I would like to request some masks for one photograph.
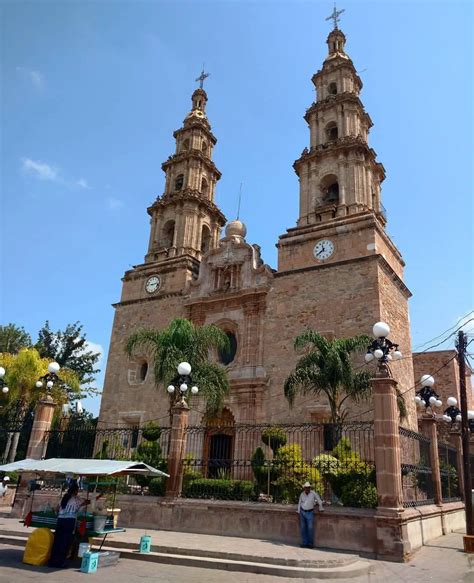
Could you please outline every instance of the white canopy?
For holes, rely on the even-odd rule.
[[[74,459],[52,458],[51,459],[39,460],[26,459],[0,466],[0,472],[8,472],[12,471],[23,472],[30,472],[40,474],[73,474],[83,476],[117,475],[137,474],[155,476],[164,476],[169,477],[169,475],[142,462],[130,461],[87,459]]]

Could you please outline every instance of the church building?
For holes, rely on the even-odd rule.
[[[403,280],[404,260],[385,230],[387,218],[381,200],[381,186],[386,174],[368,140],[372,121],[361,100],[362,82],[346,50],[346,37],[336,24],[327,39],[328,53],[320,69],[311,77],[318,96],[303,115],[309,129],[308,142],[294,164],[299,186],[299,217],[277,240],[278,264],[276,271],[263,262],[259,245],[246,241],[246,227],[240,220],[228,221],[214,201],[221,173],[212,160],[217,141],[206,113],[208,98],[202,85],[192,94],[192,106],[180,129],[174,131],[175,150],[161,166],[165,174],[164,191],[147,210],[150,217],[150,236],[144,262],[125,272],[120,302],[114,304],[115,314],[98,426],[135,426],[167,415],[168,401],[165,389],[155,387],[152,364],[145,353],[130,361],[124,351],[128,337],[139,328],[163,328],[175,317],[186,317],[198,325],[215,324],[227,332],[232,349],[224,360],[231,386],[223,414],[228,423],[302,423],[329,419],[329,407],[324,397],[298,397],[291,409],[283,394],[283,383],[299,357],[293,349],[294,338],[308,327],[330,338],[371,333],[374,322],[385,321],[392,327],[390,337],[399,344],[405,358],[390,365],[405,399],[409,414],[403,425],[416,429],[408,301],[411,294]],[[203,405],[199,396],[191,398],[191,424],[203,424]],[[350,403],[351,413],[366,413],[358,419],[371,420],[371,399],[364,403]]]

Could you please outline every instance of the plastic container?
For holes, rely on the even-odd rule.
[[[84,553],[89,552],[90,552],[91,546],[89,543],[81,543],[79,544],[78,553],[78,557],[81,558],[84,556]]]
[[[106,520],[107,522],[107,516],[105,515],[95,515],[94,518],[94,529],[96,532],[100,532],[105,530]]]
[[[113,551],[108,551],[104,552],[98,552],[98,567],[101,568],[109,566],[112,566],[117,564],[120,557],[120,553]]]
[[[95,552],[91,553],[92,552],[86,552],[83,556],[81,566],[81,572],[86,573],[95,573],[98,567],[98,563],[99,553]]]
[[[150,553],[151,549],[151,536],[145,535],[143,535],[140,540],[139,551],[141,553]]]

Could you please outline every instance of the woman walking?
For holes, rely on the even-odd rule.
[[[79,509],[87,503],[78,498],[78,483],[73,482],[63,497],[59,506],[58,517],[53,546],[49,563],[49,567],[62,568],[66,567],[66,558],[72,542],[76,526],[76,520]]]

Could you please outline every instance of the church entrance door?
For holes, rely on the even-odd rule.
[[[210,436],[208,464],[208,478],[230,478],[231,476],[232,453],[233,447],[233,436],[228,434],[218,433]]]

